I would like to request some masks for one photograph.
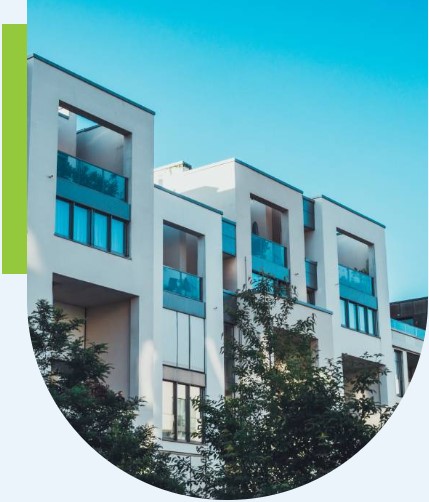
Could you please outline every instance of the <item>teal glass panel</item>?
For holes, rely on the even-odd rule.
[[[303,205],[304,223],[304,227],[313,230],[315,229],[314,206],[314,201],[304,198],[303,199]]]
[[[163,289],[172,293],[200,301],[201,299],[201,278],[197,276],[181,271],[165,266],[164,265],[163,282]]]
[[[107,216],[96,212],[93,212],[93,246],[103,250],[107,250]]]
[[[224,220],[222,222],[222,248],[225,253],[235,256],[236,254],[236,226]]]
[[[89,227],[88,223],[89,219],[89,213],[88,209],[75,205],[73,212],[73,240],[85,244],[89,244]]]
[[[70,238],[70,205],[69,203],[59,199],[56,199],[56,209],[55,232],[56,234],[63,237]]]
[[[126,194],[127,182],[126,178],[122,176],[67,154],[59,151],[57,159],[57,176],[62,178],[111,196],[124,201],[126,200]]]
[[[391,319],[391,327],[396,330],[422,340],[424,340],[425,336],[425,330],[394,319]]]
[[[285,267],[287,266],[286,261],[286,248],[280,244],[270,241],[252,233],[252,255],[269,262]]]
[[[317,263],[309,260],[305,260],[306,278],[306,282],[307,288],[310,288],[316,290],[317,288]]]
[[[111,252],[123,255],[125,254],[125,226],[124,222],[116,219],[112,217],[111,224]]]
[[[339,265],[339,277],[340,283],[346,286],[357,290],[370,295],[374,295],[373,286],[373,281],[372,277],[364,273],[349,268],[343,265]]]

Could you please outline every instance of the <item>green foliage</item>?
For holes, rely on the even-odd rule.
[[[230,396],[214,400],[207,398],[194,403],[204,415],[204,423],[200,426],[205,442],[199,449],[202,461],[201,466],[193,470],[193,483],[188,486],[188,493],[202,498],[235,499],[259,497],[282,492],[305,484],[329,472],[350,458],[371,440],[392,411],[382,408],[372,397],[371,389],[385,371],[379,364],[366,364],[358,368],[346,394],[344,389],[341,362],[330,361],[324,366],[317,365],[317,353],[313,350],[315,316],[293,322],[289,321],[295,302],[292,290],[285,298],[282,291],[272,291],[272,285],[262,280],[255,289],[246,289],[238,293],[235,320],[241,337],[225,343],[225,356],[234,359],[235,381]]]
[[[45,382],[56,404],[73,427],[89,445],[109,461],[129,474],[141,480],[172,492],[183,493],[185,487],[178,477],[173,475],[171,470],[172,466],[170,458],[162,452],[155,439],[152,428],[148,426],[135,426],[134,421],[143,402],[139,398],[128,399],[110,389],[106,383],[111,367],[101,359],[108,347],[104,344],[93,344],[84,348],[83,339],[74,337],[73,333],[84,322],[80,320],[67,320],[61,310],[55,308],[45,301],[40,299],[35,310],[29,317],[30,334],[37,362]]]

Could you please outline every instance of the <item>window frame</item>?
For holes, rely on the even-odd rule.
[[[372,309],[371,308],[340,297],[340,310],[341,326],[350,330],[376,337],[379,337],[378,332],[376,310]],[[356,327],[351,327],[350,322],[350,309],[353,309],[355,316]],[[372,316],[372,323],[373,333],[370,332],[370,327],[369,316]],[[359,315],[359,311],[363,308],[363,319],[360,320]],[[345,323],[343,321],[343,306],[344,304]],[[362,321],[363,321],[364,327],[360,326]]]
[[[56,196],[55,214],[54,235],[88,247],[124,258],[129,258],[129,253],[128,239],[129,231],[129,222],[111,214],[104,212],[65,198]],[[74,214],[75,206],[84,209],[88,212],[87,234],[88,234],[87,243],[79,241],[74,239]],[[107,217],[106,240],[106,249],[94,245],[94,214],[98,214]],[[68,204],[68,235],[66,236],[56,232],[57,212],[57,200]],[[111,244],[112,226],[112,221],[114,220],[123,223],[123,245],[124,253],[122,254],[112,250]]]
[[[198,389],[200,398],[203,398],[204,394],[204,388],[196,385],[187,384],[182,382],[167,379],[163,379],[162,382],[173,383],[173,428],[172,437],[168,437],[164,436],[164,432],[162,429],[162,441],[172,441],[180,443],[200,444],[203,442],[201,437],[198,439],[192,438],[192,433],[190,429],[191,423],[191,407],[190,388],[192,387]],[[186,402],[185,403],[185,439],[178,439],[178,385],[181,385],[185,387]],[[202,420],[202,416],[200,414],[200,420]],[[164,385],[163,390],[164,392]]]

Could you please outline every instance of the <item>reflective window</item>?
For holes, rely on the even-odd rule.
[[[198,433],[199,424],[201,417],[200,413],[193,405],[192,400],[201,396],[202,388],[175,382],[163,381],[163,439],[191,442],[200,442],[202,437],[194,435]]]
[[[348,327],[355,330],[357,329],[357,325],[356,308],[356,304],[349,302],[348,305]]]
[[[99,249],[107,250],[107,216],[97,212],[93,212],[93,243],[94,247],[101,248]]]
[[[404,389],[403,366],[403,355],[402,351],[396,350],[395,351],[395,358],[396,380],[396,392],[399,397],[402,397],[404,394]]]
[[[356,304],[348,300],[341,298],[340,301],[341,323],[342,326],[368,334],[375,336],[377,335],[376,320],[376,311],[364,306]]]
[[[368,318],[367,316],[368,324],[368,328],[367,332],[372,335],[375,335],[375,324],[374,320],[375,316],[375,312],[371,309],[368,309]]]
[[[358,323],[359,331],[363,332],[367,332],[366,323],[366,310],[364,306],[359,305],[357,306],[358,318]]]
[[[56,203],[55,235],[69,239],[79,243],[92,246],[102,250],[125,256],[127,253],[127,222],[117,219],[110,215],[101,213],[91,208],[82,206],[73,202],[57,198]]]
[[[76,205],[74,205],[73,216],[73,240],[85,244],[89,244],[89,224],[88,220],[89,212],[86,208]]]
[[[186,386],[178,383],[177,388],[177,440],[186,440],[186,406],[187,402],[186,395]]]
[[[163,381],[163,407],[162,411],[163,415],[162,422],[162,432],[163,438],[170,439],[174,439],[175,432],[174,411],[174,396],[173,383],[171,382]]]
[[[340,301],[341,315],[341,325],[343,326],[347,326],[347,320],[346,307],[347,305],[345,300],[341,299]]]
[[[119,220],[115,218],[112,218],[111,223],[111,252],[123,255],[125,254],[125,226],[124,222]]]
[[[55,229],[55,233],[60,236],[68,238],[70,237],[70,204],[64,200],[58,199],[56,201],[56,212]]]

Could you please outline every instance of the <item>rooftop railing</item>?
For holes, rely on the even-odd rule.
[[[391,328],[406,334],[412,336],[421,340],[424,340],[425,336],[425,330],[422,329],[417,327],[395,319],[391,319]]]
[[[60,151],[58,151],[57,164],[57,176],[102,193],[116,198],[122,201],[126,201],[127,195],[127,178],[87,162]]]

